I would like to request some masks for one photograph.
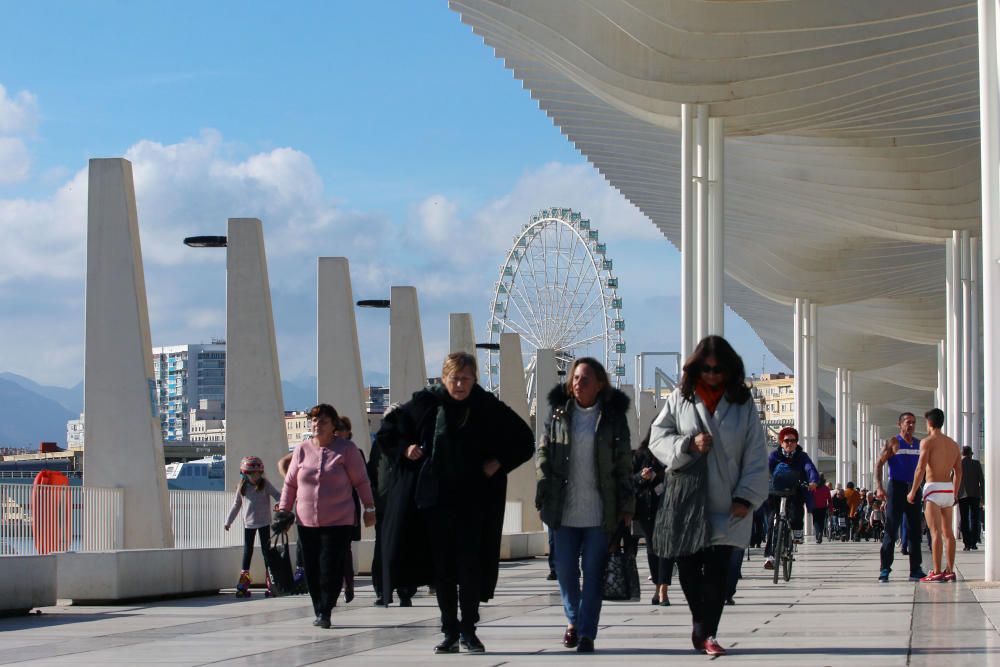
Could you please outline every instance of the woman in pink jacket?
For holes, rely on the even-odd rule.
[[[339,415],[329,404],[319,404],[309,411],[314,436],[296,446],[287,472],[279,506],[279,511],[296,513],[306,577],[316,616],[313,625],[324,628],[330,628],[330,613],[340,592],[344,562],[354,525],[355,511],[352,490],[356,490],[363,504],[363,520],[366,527],[375,524],[374,498],[361,453],[353,442],[336,436],[334,430]]]

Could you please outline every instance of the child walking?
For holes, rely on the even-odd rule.
[[[270,540],[271,506],[270,498],[280,500],[280,493],[264,476],[264,468],[262,460],[254,455],[242,458],[240,467],[241,477],[233,504],[224,527],[228,531],[246,499],[246,507],[244,511],[244,546],[242,562],[242,568],[237,586],[237,597],[250,597],[249,587],[252,582],[249,571],[253,552],[255,538],[259,532],[262,555],[267,568],[267,551]]]

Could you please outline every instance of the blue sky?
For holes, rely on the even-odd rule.
[[[0,314],[10,326],[0,327],[0,367],[51,384],[72,385],[82,377],[85,169],[89,157],[127,156],[134,163],[154,344],[202,341],[224,333],[222,257],[183,249],[179,239],[190,233],[224,233],[226,217],[255,216],[264,220],[283,376],[292,379],[315,374],[315,256],[349,256],[357,297],[382,296],[393,283],[419,287],[429,368],[436,368],[447,344],[447,312],[472,311],[477,331],[485,330],[491,288],[508,242],[528,216],[549,204],[578,208],[600,228],[621,279],[630,350],[677,348],[677,253],[648,222],[597,175],[486,47],[442,2],[347,3],[181,2],[4,3],[0,37],[0,223],[6,239],[0,259]],[[364,366],[371,371],[384,372],[387,345],[382,313],[359,313]],[[743,322],[729,314],[727,330],[752,370],[759,371],[766,350]],[[767,354],[767,369],[781,367]]]

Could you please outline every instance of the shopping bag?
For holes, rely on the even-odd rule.
[[[638,600],[640,596],[640,587],[635,548],[631,546],[637,541],[629,537],[627,531],[622,531],[623,525],[615,535],[614,542],[605,567],[603,592],[602,596],[604,600]],[[622,537],[624,533],[626,546],[622,546]]]
[[[282,532],[273,537],[268,547],[267,569],[271,593],[276,596],[294,595],[300,593],[298,585],[294,582],[294,574],[287,537],[287,533]]]

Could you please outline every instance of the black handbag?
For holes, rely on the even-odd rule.
[[[697,457],[684,468],[667,472],[665,478],[665,488],[662,498],[662,503],[657,513],[653,539],[653,551],[661,558],[676,558],[696,553],[708,546],[711,538],[707,514],[707,490],[708,482],[707,453]]]
[[[640,600],[640,582],[634,545],[636,541],[629,536],[623,524],[615,534],[612,549],[609,554],[605,569],[602,596],[603,600]],[[621,546],[623,534],[625,538],[625,547]]]
[[[300,593],[294,579],[290,555],[290,551],[286,532],[275,534],[267,550],[267,572],[271,585],[270,589],[272,594],[276,596],[294,595]]]

